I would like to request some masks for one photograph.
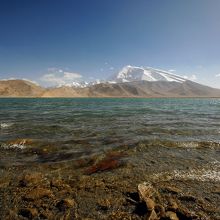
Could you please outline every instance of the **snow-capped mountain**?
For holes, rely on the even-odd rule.
[[[83,81],[75,82],[71,82],[73,83],[67,86],[71,87],[78,88],[83,88],[91,86],[102,83],[106,83],[106,81],[101,80],[97,79],[96,80],[89,82]]]
[[[186,79],[177,75],[171,73],[163,70],[156,69],[149,67],[140,67],[132,66],[128,65],[128,66],[123,67],[121,71],[119,71],[114,77],[113,76],[109,82],[110,83],[127,82],[140,81],[144,80],[145,81],[166,81],[173,82],[171,81],[182,83],[186,81]]]
[[[23,80],[0,80],[0,97],[220,97],[220,89],[216,89],[206,86],[197,83],[192,81],[186,80],[178,76],[168,73],[165,71],[158,71],[150,69],[151,70],[150,74],[146,74],[146,69],[149,70],[148,68],[139,68],[140,72],[136,73],[142,73],[142,75],[137,74],[132,78],[132,74],[129,74],[130,71],[125,72],[121,71],[115,77],[116,80],[133,80],[126,83],[117,83],[114,81],[105,82],[97,81],[93,83],[95,84],[89,83],[88,85],[84,84],[72,84],[69,86],[65,86],[46,88],[41,87],[27,81]],[[147,77],[151,78],[149,81],[141,79],[148,79]],[[129,68],[127,69],[131,70],[134,68]],[[133,69],[137,71],[137,67]],[[156,72],[158,74],[153,74]]]
[[[65,86],[77,88],[83,88],[93,86],[98,84],[105,83],[112,84],[129,82],[142,81],[146,81],[153,82],[158,81],[177,82],[182,83],[186,81],[186,79],[185,78],[169,72],[167,71],[162,70],[149,67],[140,67],[128,65],[128,66],[123,67],[121,70],[108,80],[100,80],[98,79],[90,82],[82,81],[76,81],[66,85]]]

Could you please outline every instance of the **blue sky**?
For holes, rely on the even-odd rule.
[[[25,78],[42,83],[53,76],[59,76],[60,80],[73,78],[80,79],[81,74],[87,81],[96,78],[105,78],[116,72],[126,65],[147,66],[169,70],[175,70],[175,74],[184,75],[195,78],[198,82],[220,88],[220,0],[214,0],[86,0],[0,0],[0,78]]]

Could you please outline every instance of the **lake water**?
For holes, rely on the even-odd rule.
[[[187,145],[191,145],[197,142],[220,142],[220,99],[177,99],[159,98],[155,99],[111,98],[63,98],[47,99],[8,98],[4,99],[0,99],[0,143],[3,149],[16,148],[26,148],[25,143],[11,143],[9,142],[18,139],[30,139],[36,142],[36,146],[40,148],[49,145],[57,151],[63,152],[67,155],[66,160],[82,157],[109,149],[113,149],[125,145],[131,146],[143,141],[162,141],[166,140]],[[46,162],[61,160],[65,160],[65,156],[61,158],[45,158]],[[31,160],[30,155],[27,154],[28,158],[23,157],[21,161]],[[22,158],[11,158],[14,162]],[[37,160],[37,157],[32,157],[33,160]]]

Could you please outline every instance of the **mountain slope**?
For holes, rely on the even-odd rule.
[[[112,84],[100,84],[90,87],[89,88],[89,92],[90,96],[99,97],[220,97],[220,90],[198,84],[190,81],[186,81],[182,83],[175,82],[159,81],[152,82],[146,81],[135,81],[137,82],[132,82]]]
[[[25,80],[0,80],[0,96],[5,97],[34,97],[41,96],[45,90],[45,89],[29,81]]]
[[[153,82],[158,81],[162,81],[177,82],[182,83],[186,81],[186,79],[177,75],[171,73],[163,70],[156,69],[149,67],[140,67],[132,66],[128,65],[128,66],[123,67],[121,71],[120,71],[111,78],[111,81],[114,82],[126,82],[141,81],[143,80]]]

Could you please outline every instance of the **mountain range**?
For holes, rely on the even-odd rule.
[[[101,81],[96,81],[88,83],[84,82],[73,82],[71,86],[65,86],[50,88],[44,88],[32,82],[25,80],[0,80],[0,96],[3,97],[220,97],[220,90],[196,83],[185,78],[166,71],[147,67],[146,68],[133,66],[126,66],[120,71],[112,76],[109,80]]]

